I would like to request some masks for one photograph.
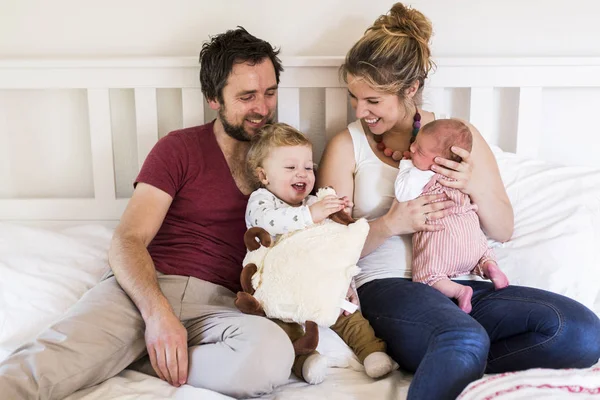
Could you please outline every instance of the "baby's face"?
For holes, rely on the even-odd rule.
[[[433,135],[431,134],[422,135],[424,134],[417,134],[415,141],[410,145],[411,158],[414,166],[421,170],[431,170],[431,166],[436,163],[433,161],[435,157],[439,156],[438,144]]]
[[[312,150],[311,146],[284,146],[271,149],[268,156],[263,163],[264,178],[262,181],[266,188],[283,201],[293,206],[300,205],[305,198],[309,195],[313,188],[315,183],[315,177],[313,169]]]

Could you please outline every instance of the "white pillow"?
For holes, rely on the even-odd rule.
[[[526,159],[494,148],[503,181],[514,209],[515,217],[515,230],[512,239],[504,244],[492,242],[498,257],[500,267],[508,276],[511,284],[531,286],[548,290],[573,298],[592,308],[599,295],[598,284],[600,280],[600,260],[597,256],[597,248],[600,243],[600,170],[582,167],[569,167],[537,160]],[[599,314],[600,309],[594,309]]]
[[[108,270],[107,251],[112,233],[109,229],[101,226],[84,226],[56,231],[46,230],[4,223],[0,224],[0,360],[22,344],[32,340],[44,329],[54,322],[90,288],[99,281]]]

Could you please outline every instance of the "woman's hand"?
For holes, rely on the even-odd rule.
[[[455,205],[453,201],[447,199],[446,194],[435,194],[422,196],[406,202],[398,202],[395,198],[388,213],[383,216],[390,236],[395,236],[405,234],[409,234],[420,231],[438,231],[444,229],[442,224],[429,223],[443,218],[449,214],[451,207]]]
[[[473,165],[470,153],[466,150],[452,145],[451,151],[463,159],[460,163],[440,157],[437,157],[433,160],[438,164],[431,167],[433,171],[452,179],[450,180],[439,180],[439,183],[444,186],[457,189],[468,195],[472,195],[473,191],[473,183],[472,179]]]

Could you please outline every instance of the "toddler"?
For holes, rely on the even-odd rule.
[[[321,222],[333,214],[351,205],[348,199],[329,195],[319,201],[311,194],[315,183],[312,156],[312,144],[303,134],[287,124],[279,123],[265,126],[253,140],[248,155],[248,165],[260,188],[251,194],[246,211],[246,228],[259,227],[264,229],[274,238],[279,235],[302,229]],[[331,328],[349,345],[363,364],[368,375],[375,378],[385,375],[398,366],[385,352],[385,343],[375,336],[373,329],[359,311],[347,315],[341,315]],[[327,369],[327,359],[315,351],[309,354],[297,356],[293,368],[294,374],[311,384],[318,384],[324,380]],[[289,334],[292,342],[304,334],[302,327],[298,324],[273,320]]]

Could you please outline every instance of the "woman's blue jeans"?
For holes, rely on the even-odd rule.
[[[473,288],[472,313],[466,314],[451,300],[438,291],[424,284],[401,278],[390,278],[371,281],[358,288],[363,315],[368,319],[378,337],[387,342],[387,352],[404,369],[415,373],[408,394],[410,400],[455,399],[469,383],[481,377],[483,373],[495,373],[540,367],[551,368],[580,368],[592,366],[600,358],[600,320],[592,311],[572,299],[546,291],[526,287],[512,286],[496,291],[490,282],[474,281],[458,281]]]

